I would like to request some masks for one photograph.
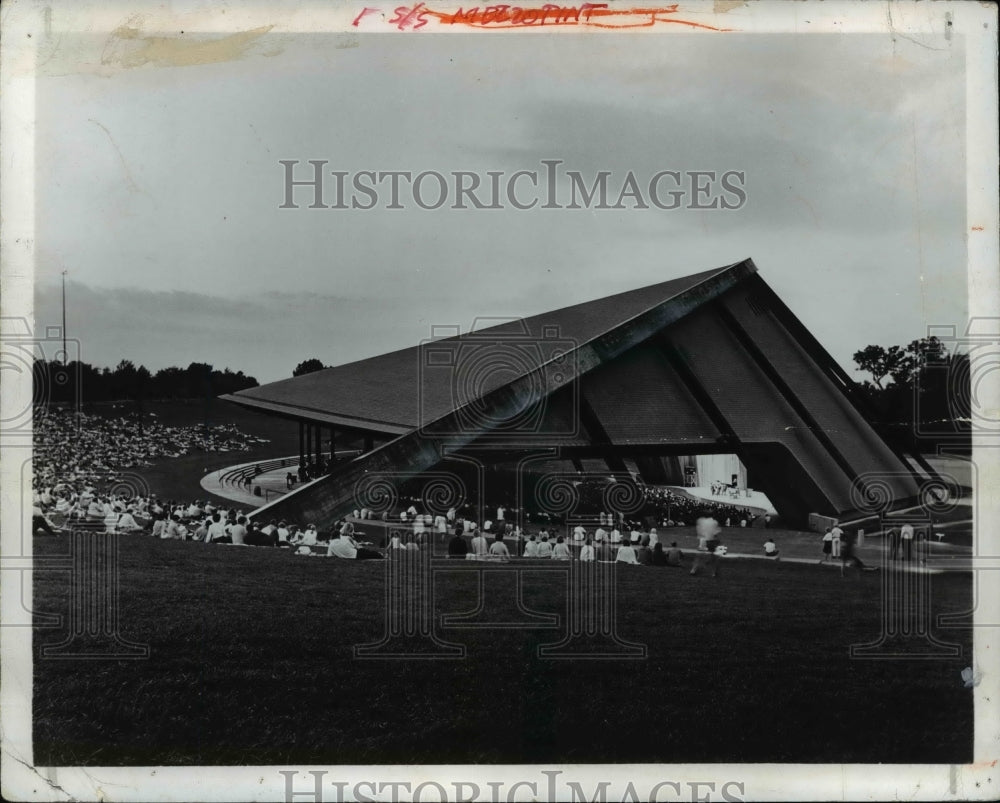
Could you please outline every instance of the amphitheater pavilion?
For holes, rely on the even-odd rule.
[[[356,487],[368,475],[390,472],[418,475],[455,458],[507,465],[546,453],[579,468],[597,461],[613,473],[628,471],[650,484],[683,484],[681,466],[692,455],[737,455],[755,489],[764,492],[785,521],[804,527],[810,514],[844,518],[859,513],[858,483],[874,479],[899,508],[916,501],[921,483],[932,472],[917,454],[905,457],[876,432],[857,386],[758,273],[749,260],[467,333],[439,332],[416,346],[222,396],[243,407],[298,422],[301,461],[307,465],[323,458],[325,475],[260,508],[269,516],[328,525],[357,508]],[[332,457],[349,444],[361,452],[336,462]]]

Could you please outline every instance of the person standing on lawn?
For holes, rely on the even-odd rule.
[[[890,527],[886,533],[886,540],[888,544],[890,553],[890,560],[898,560],[900,544],[900,533],[898,529],[894,527]]]
[[[711,568],[713,578],[718,576],[718,566],[722,555],[725,554],[726,548],[722,545],[719,530],[716,522],[716,533],[710,534],[706,543],[706,552],[696,554],[694,563],[690,572],[691,576],[697,574],[703,566]]]
[[[914,537],[914,529],[911,523],[906,523],[901,527],[900,536],[903,547],[904,560],[908,562],[912,561],[912,548]]]
[[[828,562],[831,560],[833,543],[833,539],[832,528],[827,527],[822,540],[822,550],[824,557],[820,559],[819,563]]]

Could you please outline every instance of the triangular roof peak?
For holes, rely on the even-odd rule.
[[[430,338],[422,344],[256,387],[223,398],[263,412],[286,415],[339,426],[400,434],[448,413],[455,405],[454,381],[443,362],[434,365],[435,353],[447,361],[446,350],[470,348],[491,340],[508,345],[532,344],[538,353],[524,364],[524,375],[554,357],[592,345],[606,360],[609,348],[616,352],[666,326],[757,272],[752,260],[748,260],[581,303],[439,339]],[[461,390],[466,402],[480,391],[484,394],[519,376],[516,367],[483,375],[481,388],[474,384]],[[478,382],[477,376],[469,376],[470,383]]]

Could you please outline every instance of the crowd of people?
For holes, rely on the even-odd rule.
[[[500,506],[494,519],[486,518],[481,525],[452,508],[444,514],[422,514],[412,505],[396,514],[400,524],[383,522],[369,510],[356,510],[329,529],[278,520],[262,521],[238,510],[206,500],[183,503],[159,500],[155,495],[136,496],[102,493],[88,484],[78,493],[43,490],[35,496],[34,524],[36,531],[53,535],[72,530],[87,529],[209,544],[284,549],[296,555],[332,557],[355,560],[404,558],[416,551],[439,548],[435,544],[446,544],[445,553],[449,559],[507,561],[515,558],[617,563],[641,566],[687,568],[693,575],[705,570],[717,577],[721,558],[728,553],[721,541],[722,525],[706,510],[696,520],[697,547],[683,552],[676,540],[662,541],[656,526],[643,531],[638,525],[624,526],[623,518],[612,513],[600,514],[598,525],[591,530],[580,523],[562,533],[563,528],[542,526],[535,531],[523,530],[509,519],[509,511]],[[778,547],[770,536],[763,545],[764,556],[780,561]],[[372,524],[380,535],[371,536]],[[375,542],[362,539],[374,536]]]
[[[646,507],[662,526],[683,526],[694,521],[699,515],[709,514],[715,517],[726,527],[750,527],[759,522],[764,527],[771,525],[771,515],[762,514],[750,508],[727,503],[695,499],[689,496],[679,494],[667,487],[643,485]]]
[[[697,501],[664,488],[644,487],[644,506],[629,517],[617,512],[600,511],[567,524],[564,519],[535,510],[518,510],[502,502],[487,512],[475,511],[470,503],[434,513],[421,512],[421,499],[407,496],[391,511],[356,510],[323,532],[312,523],[252,518],[236,507],[206,499],[190,501],[164,500],[144,488],[122,482],[122,471],[147,467],[154,459],[204,452],[245,450],[261,441],[230,426],[200,427],[172,427],[153,423],[140,427],[132,420],[85,414],[53,412],[35,420],[34,531],[52,535],[80,529],[147,536],[167,540],[285,549],[297,554],[359,559],[391,558],[446,542],[448,558],[492,560],[517,558],[616,562],[633,565],[681,566],[689,563],[675,541],[661,540],[658,529],[685,526],[685,521],[711,522],[713,528],[752,526],[753,511],[728,505]],[[716,542],[701,537],[697,552],[716,556]],[[692,572],[700,570],[695,559]]]
[[[60,408],[49,408],[46,413],[35,417],[33,433],[33,463],[35,488],[52,488],[62,485],[74,487],[84,482],[97,486],[114,483],[117,474],[125,470],[148,467],[155,459],[179,457],[197,452],[243,451],[268,441],[241,432],[235,426],[222,424],[209,427],[166,426],[156,422],[141,425],[128,419],[67,411]]]
[[[173,516],[186,525],[203,510],[212,508],[209,503],[195,502],[190,503],[162,502],[147,490],[137,472],[152,465],[156,459],[180,457],[195,453],[243,451],[268,441],[242,432],[232,425],[221,424],[210,427],[168,426],[155,422],[142,424],[123,417],[111,417],[50,407],[33,419],[33,521],[36,530],[51,533],[79,528],[101,529],[112,532],[151,532],[157,519],[169,520]]]
[[[434,515],[420,513],[413,504],[395,515],[399,522],[377,524],[383,518],[368,510],[357,510],[324,531],[314,525],[253,518],[236,509],[204,499],[187,503],[159,499],[154,495],[110,494],[85,481],[78,483],[61,483],[35,491],[34,530],[52,535],[76,529],[150,536],[157,539],[240,546],[270,547],[290,550],[293,554],[359,559],[397,558],[414,551],[434,548],[435,541],[446,544],[447,557],[474,560],[506,560],[519,557],[534,559],[600,561],[649,566],[684,566],[688,564],[676,541],[664,543],[655,527],[643,531],[636,522],[626,526],[623,517],[601,513],[598,525],[591,530],[580,523],[564,536],[557,527],[544,526],[530,532],[509,521],[509,511],[500,505],[494,518],[486,518],[481,524],[453,509]],[[376,524],[376,542],[359,540],[368,537],[355,529]],[[706,538],[697,551],[715,554],[719,543]],[[718,532],[719,526],[713,517],[703,516],[697,525]]]

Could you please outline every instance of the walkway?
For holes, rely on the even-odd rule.
[[[299,462],[298,454],[286,457],[255,461],[222,468],[204,475],[201,479],[201,487],[210,494],[253,507],[258,507],[278,495],[282,495],[287,492],[286,475],[290,472],[295,473]],[[248,487],[245,482],[249,476],[251,482]]]

